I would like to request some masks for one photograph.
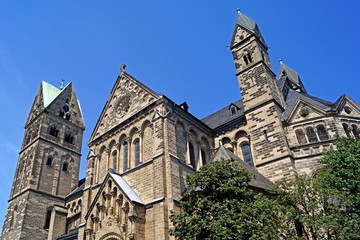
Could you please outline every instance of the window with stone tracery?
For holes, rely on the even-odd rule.
[[[139,165],[140,163],[140,143],[139,139],[136,139],[133,144],[134,144],[134,154],[135,166]]]
[[[301,144],[306,144],[307,142],[305,135],[303,131],[304,130],[299,129],[298,128],[295,132],[297,139],[298,143]]]
[[[313,128],[311,127],[307,127],[306,129],[306,133],[308,140],[310,143],[317,142],[318,140],[315,132]]]
[[[245,143],[241,145],[242,152],[244,161],[249,165],[252,167],[254,167],[250,145],[249,143]]]
[[[329,137],[325,128],[323,125],[318,125],[317,127],[317,131],[319,138],[321,141],[328,140],[329,138]]]

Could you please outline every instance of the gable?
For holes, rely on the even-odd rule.
[[[94,208],[100,205],[104,205],[104,201],[106,201],[106,198],[114,198],[122,201],[125,206],[126,202],[132,205],[139,205],[143,206],[144,202],[141,199],[128,184],[121,176],[115,173],[111,173],[109,172],[102,183],[96,195],[87,212],[85,218],[87,219],[96,209]]]
[[[161,97],[156,93],[150,89],[128,74],[122,71],[117,79],[115,84],[105,105],[98,121],[90,138],[90,142],[96,138],[102,135],[119,124],[123,122],[131,116]]]
[[[243,27],[238,24],[236,24],[233,35],[231,40],[230,47],[230,48],[236,45],[243,40],[247,38],[252,34],[254,34],[251,31]]]
[[[353,100],[349,97],[345,95],[340,100],[340,101],[338,105],[338,109],[337,110],[340,115],[342,115],[352,117],[360,117],[360,106]]]
[[[306,120],[324,116],[326,115],[326,111],[311,103],[307,102],[306,101],[302,99],[298,99],[297,103],[294,106],[288,117],[287,123],[291,123]]]
[[[35,98],[33,103],[27,120],[25,126],[26,126],[42,112],[44,108],[43,93],[43,88],[42,84],[41,84]]]

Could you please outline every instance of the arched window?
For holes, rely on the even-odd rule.
[[[246,53],[243,58],[245,63],[246,63],[247,66],[249,64],[253,61],[252,60],[250,53]]]
[[[50,225],[51,215],[52,210],[50,209],[48,209],[46,213],[45,220],[44,229],[49,229]]]
[[[190,141],[189,143],[189,151],[190,159],[190,163],[194,168],[196,167],[195,156],[194,147],[192,143]]]
[[[349,127],[348,124],[344,123],[342,124],[344,129],[347,136],[347,137],[351,137],[351,132]]]
[[[204,150],[202,148],[201,151],[201,155],[202,165],[205,165],[207,160],[206,158],[206,154]]]
[[[297,129],[295,132],[297,139],[298,143],[301,144],[306,144],[307,142],[304,132],[300,129]]]
[[[318,125],[317,127],[317,131],[319,138],[321,141],[328,140],[329,138],[326,130],[324,126],[322,125]]]
[[[140,164],[140,143],[139,139],[136,139],[134,142],[134,152],[135,162],[135,166],[136,166]]]
[[[126,171],[128,168],[128,144],[126,140],[123,144],[123,171]]]
[[[315,142],[319,141],[318,140],[315,132],[313,128],[312,127],[308,127],[307,129],[306,127],[306,134],[308,138],[308,140],[310,143]]]
[[[51,136],[58,137],[59,131],[55,126],[51,126],[53,127],[50,127],[49,133]]]
[[[74,138],[71,134],[67,133],[69,134],[65,134],[64,141],[71,144],[74,144]]]
[[[352,131],[354,136],[358,139],[360,139],[360,131],[358,127],[354,124],[352,126]]]
[[[114,171],[116,172],[117,168],[117,153],[115,150],[112,154],[113,166]]]
[[[47,159],[46,165],[49,166],[53,165],[52,164],[53,159],[50,155]]]
[[[243,157],[245,162],[252,167],[254,167],[254,165],[252,157],[250,145],[247,143],[246,143],[241,146],[241,147],[243,155]]]
[[[67,172],[68,170],[68,163],[66,162],[64,162],[62,167],[62,171]]]

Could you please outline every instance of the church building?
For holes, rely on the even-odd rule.
[[[86,140],[89,147],[85,179],[78,180],[81,153],[82,135],[85,128],[80,105],[71,83],[59,89],[45,82],[41,84],[26,122],[24,138],[19,156],[2,232],[2,240],[74,240],[162,240],[175,239],[168,234],[172,225],[169,216],[174,212],[180,212],[179,201],[186,187],[186,175],[194,173],[210,161],[232,158],[239,162],[239,167],[244,167],[255,174],[250,184],[253,189],[261,189],[280,179],[289,179],[295,173],[312,175],[320,166],[319,161],[322,151],[335,148],[334,142],[337,136],[360,137],[360,105],[346,95],[342,95],[336,102],[331,102],[309,95],[298,74],[281,62],[278,76],[273,72],[268,55],[268,47],[255,21],[239,12],[230,45],[242,98],[202,119],[198,119],[189,112],[187,103],[177,104],[167,97],[153,91],[127,72],[123,65],[98,120],[90,138]]]

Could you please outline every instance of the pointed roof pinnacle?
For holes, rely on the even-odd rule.
[[[239,15],[241,13],[240,8],[237,8],[236,10]]]

